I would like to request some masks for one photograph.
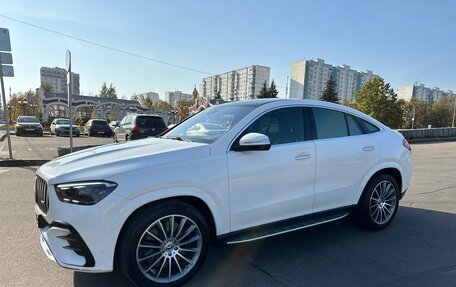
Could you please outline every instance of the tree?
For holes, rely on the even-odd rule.
[[[367,82],[357,91],[353,105],[353,107],[369,115],[392,128],[397,128],[401,126],[402,120],[402,106],[406,103],[402,100],[397,101],[397,96],[393,89],[391,88],[389,83],[385,83],[384,79],[380,77],[374,77],[371,81]]]
[[[337,94],[336,85],[336,83],[332,76],[333,75],[331,75],[327,82],[324,90],[320,98],[320,100],[329,102],[336,103],[340,101],[340,99]]]
[[[150,112],[150,110],[154,103],[153,102],[149,97],[146,97],[143,102],[143,105],[147,107],[148,111],[149,114]]]
[[[42,82],[41,85],[41,89],[45,92],[49,93],[52,92],[53,88],[51,84],[46,82]]]
[[[259,96],[258,94],[257,98],[269,98],[269,89],[266,81],[265,80],[259,92]]]
[[[109,87],[107,87],[106,82],[104,82],[100,91],[99,96],[101,98],[106,98],[117,99],[117,96],[116,89],[111,83]]]
[[[277,98],[277,97],[279,93],[275,84],[274,79],[273,79],[270,85],[270,87],[268,91],[269,97],[270,98]]]

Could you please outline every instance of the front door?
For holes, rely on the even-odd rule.
[[[315,150],[314,142],[310,138],[310,131],[305,130],[304,109],[299,107],[288,107],[274,110],[266,113],[256,120],[239,136],[234,145],[238,144],[240,137],[251,132],[262,133],[269,137],[271,144],[270,151],[229,151],[227,157],[229,177],[230,197],[231,227],[232,231],[239,230],[247,228],[311,213],[314,200]]]

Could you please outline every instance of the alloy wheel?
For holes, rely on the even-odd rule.
[[[390,181],[384,180],[377,184],[372,193],[370,198],[369,205],[370,216],[375,223],[380,225],[384,224],[390,220],[394,214],[396,208],[397,196],[397,192],[395,187]]]
[[[202,236],[199,227],[188,217],[181,215],[170,215],[158,219],[147,228],[142,235],[138,243],[136,250],[136,261],[141,272],[150,280],[157,283],[170,283],[180,279],[191,271],[198,260],[200,256],[202,248]]]

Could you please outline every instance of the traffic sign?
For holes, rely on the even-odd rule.
[[[0,51],[7,51],[7,52],[11,51],[11,46],[10,39],[9,30],[5,28],[0,28]]]
[[[2,67],[2,75],[5,77],[14,77],[14,71],[13,66],[4,65],[0,66]]]
[[[0,52],[0,63],[3,64],[9,64],[9,65],[13,64],[12,54],[10,53],[4,52]]]

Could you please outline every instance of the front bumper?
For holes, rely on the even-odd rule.
[[[118,237],[122,226],[129,214],[122,212],[124,207],[128,205],[131,201],[112,193],[97,204],[90,206],[83,206],[61,202],[57,197],[52,184],[47,187],[49,207],[45,214],[36,203],[35,208],[36,218],[41,237],[40,238],[42,248],[48,257],[62,267],[74,270],[86,272],[111,272],[113,269],[115,249]]]
[[[43,130],[42,128],[32,127],[16,127],[16,133],[25,134],[39,134],[43,132]]]
[[[60,266],[73,269],[82,270],[86,268],[91,268],[95,266],[95,261],[93,255],[84,241],[74,227],[67,223],[59,221],[53,221],[52,223],[48,223],[45,219],[43,215],[39,214],[39,210],[36,210],[37,216],[37,223],[41,233],[41,245],[46,255],[52,260],[59,264]],[[50,246],[53,246],[52,250]]]

